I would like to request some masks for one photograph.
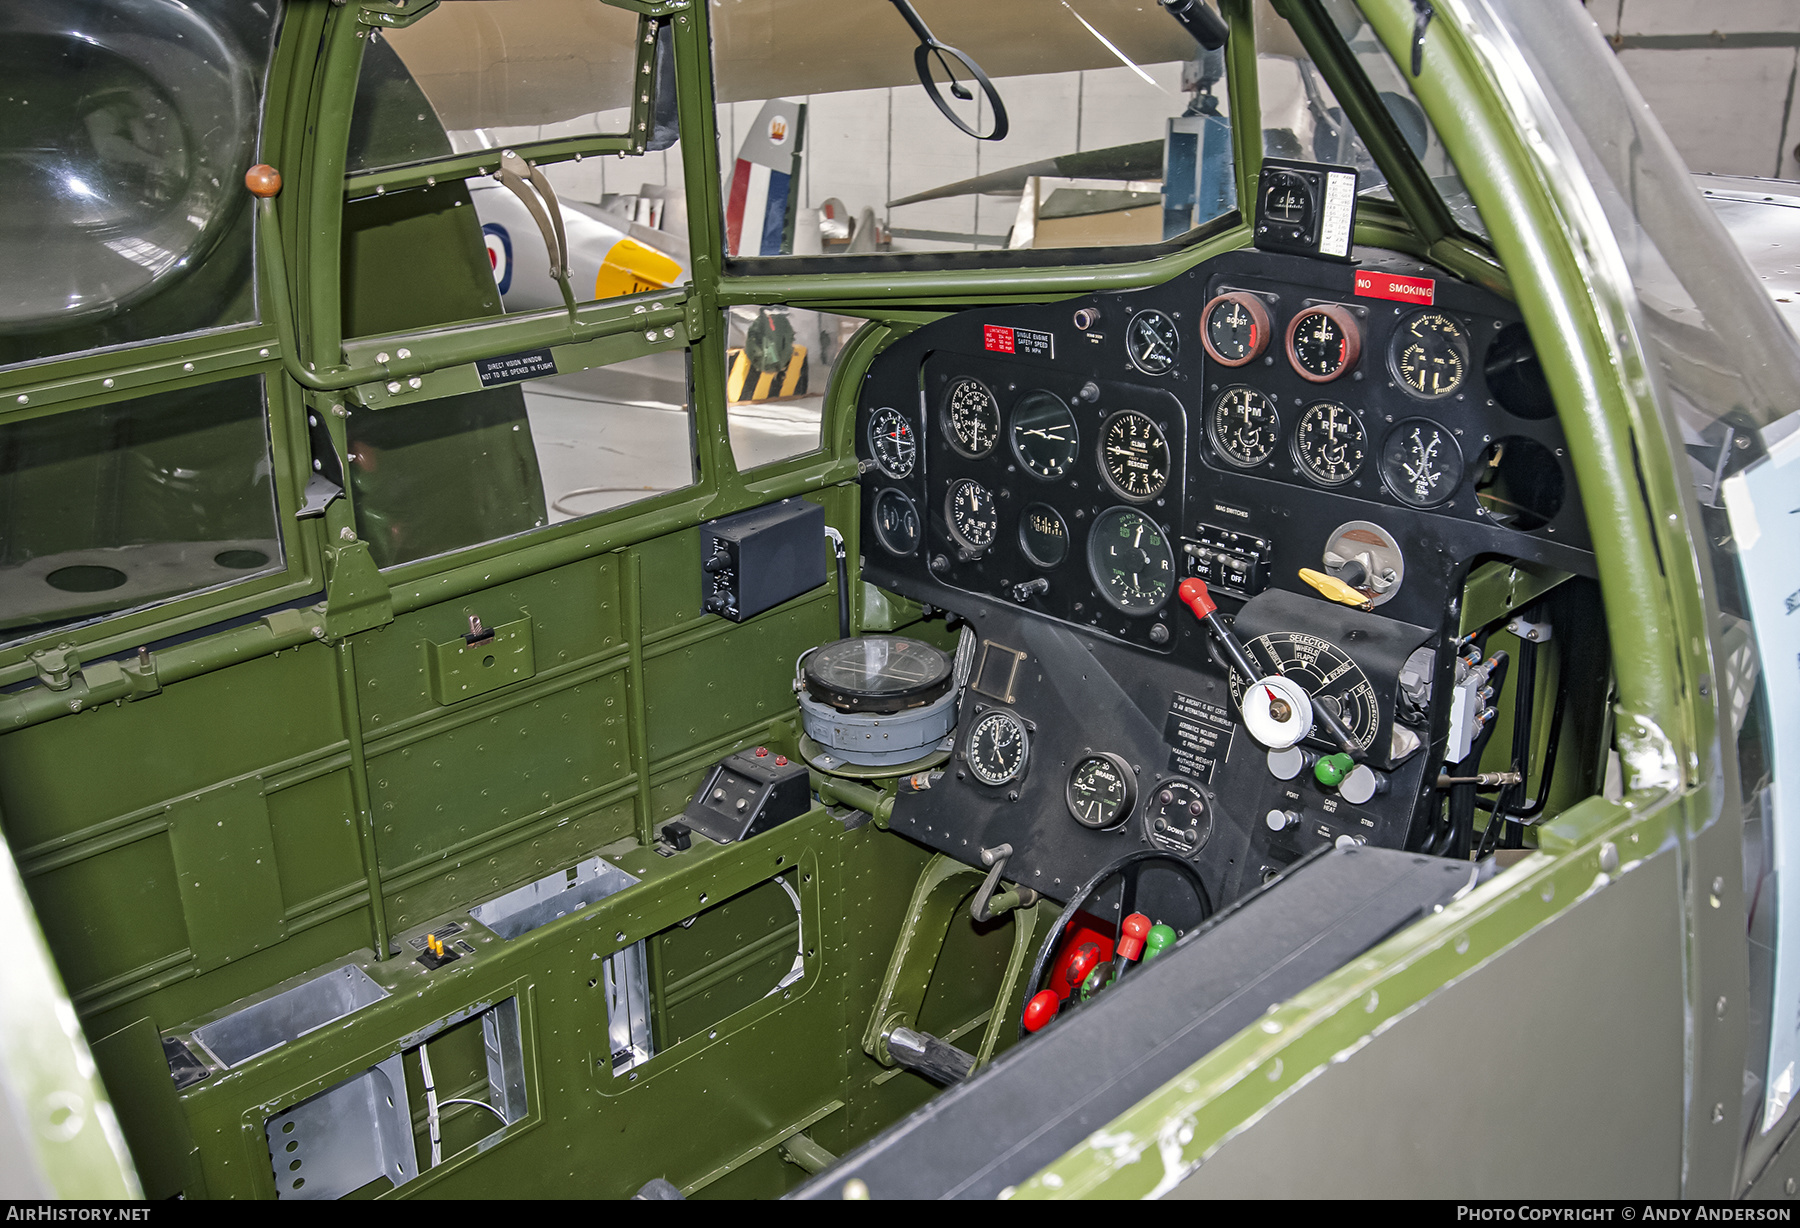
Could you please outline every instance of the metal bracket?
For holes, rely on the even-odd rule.
[[[560,205],[550,181],[540,170],[513,150],[502,150],[499,167],[491,176],[516,196],[537,223],[550,259],[549,275],[558,283],[571,319],[576,315],[576,305],[570,282],[568,246]]]
[[[296,519],[304,520],[323,516],[328,505],[343,495],[346,482],[341,458],[324,419],[325,410],[310,406],[306,411],[311,465],[300,508],[296,513]]]
[[[81,666],[78,647],[64,642],[51,649],[44,649],[28,655],[37,670],[38,677],[45,687],[54,691],[68,690]]]
[[[1554,626],[1548,621],[1530,622],[1520,616],[1515,616],[1506,623],[1505,630],[1522,640],[1537,644],[1545,643],[1551,640]]]

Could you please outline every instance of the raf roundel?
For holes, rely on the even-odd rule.
[[[483,237],[498,290],[503,296],[509,292],[512,275],[513,255],[510,237],[505,227],[497,223],[488,223],[483,226]]]

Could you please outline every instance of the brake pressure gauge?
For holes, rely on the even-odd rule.
[[[1269,749],[1278,750],[1295,746],[1311,732],[1313,724],[1311,701],[1305,688],[1278,673],[1262,678],[1246,688],[1242,698],[1240,711],[1246,727],[1256,741]]]
[[[1131,767],[1118,755],[1100,751],[1080,760],[1072,771],[1066,787],[1066,801],[1071,814],[1082,826],[1097,830],[1112,828],[1126,819],[1135,801],[1137,778]]]

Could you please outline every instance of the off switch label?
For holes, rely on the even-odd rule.
[[[1211,784],[1215,767],[1228,756],[1235,728],[1228,711],[1220,706],[1176,691],[1173,695],[1164,735],[1165,740],[1172,748],[1169,764],[1170,770]]]

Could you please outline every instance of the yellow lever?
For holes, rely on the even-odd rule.
[[[1301,569],[1298,574],[1300,578],[1328,599],[1364,610],[1372,609],[1373,602],[1364,593],[1335,577],[1312,569]]]

